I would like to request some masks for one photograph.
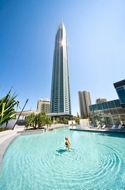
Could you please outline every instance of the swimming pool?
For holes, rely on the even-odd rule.
[[[116,189],[121,190],[125,189],[125,135],[115,134],[107,134],[87,132],[71,131],[65,127],[66,128],[56,129],[52,131],[48,131],[45,133],[37,135],[33,135],[21,136],[14,140],[9,147],[6,152],[4,156],[2,166],[2,170],[0,176],[0,190],[46,190],[50,189],[57,190],[64,190],[93,189],[111,189],[115,190]],[[65,136],[69,137],[71,143],[71,147],[75,150],[71,150],[71,152],[66,151],[64,143]]]

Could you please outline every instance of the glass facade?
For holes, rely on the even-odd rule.
[[[50,112],[53,113],[58,113],[62,112],[64,113],[71,114],[71,109],[70,90],[69,77],[68,60],[67,43],[66,30],[64,24],[61,23],[58,28],[55,40],[55,45],[53,61],[52,81],[51,88],[51,99]]]
[[[118,95],[120,102],[121,105],[124,109],[125,107],[125,80],[121,80],[123,81],[120,81],[116,83],[114,83],[114,86]]]
[[[116,107],[116,109],[120,107],[121,107],[119,99],[116,100],[114,100],[101,103],[97,104],[90,105],[89,107],[90,111],[92,111],[105,110],[110,109],[108,110],[112,109],[115,109]]]
[[[120,100],[121,104],[125,104],[125,86],[121,87],[120,87],[116,89],[118,95]]]
[[[91,115],[96,118],[96,116],[98,120],[100,116],[100,114],[104,114],[105,122],[104,122],[106,125],[111,124],[125,124],[125,80],[124,80],[114,83],[114,86],[118,95],[119,99],[114,100],[106,102],[101,102],[98,104],[94,104],[89,106],[90,112]],[[101,117],[100,120],[101,122]]]
[[[98,118],[100,113],[103,114],[107,114],[107,116],[110,114],[112,122],[116,123],[114,124],[125,123],[125,108],[121,107],[120,100],[118,99],[116,100],[114,100],[101,103],[97,104],[90,105],[89,107],[90,111],[90,115],[91,113],[92,115],[96,113],[98,116]]]

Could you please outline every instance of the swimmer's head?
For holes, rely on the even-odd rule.
[[[68,140],[68,137],[65,137],[65,140]]]

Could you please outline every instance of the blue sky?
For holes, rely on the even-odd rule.
[[[78,111],[79,113],[78,92],[85,90],[90,92],[92,103],[94,104],[96,99],[100,97],[104,97],[108,100],[117,99],[118,97],[112,83],[125,79],[125,0],[48,0],[44,1],[40,0],[0,0],[0,98],[4,96],[13,85],[12,93],[16,92],[18,95],[17,99],[20,101],[20,107],[22,108],[27,98],[30,98],[25,108],[27,110],[31,109],[36,111],[37,101],[39,99],[50,98],[52,71],[54,46],[55,40],[55,35],[59,24],[62,20],[65,25],[67,33],[68,43],[69,70],[70,72],[70,85],[72,109],[72,112],[75,116]]]

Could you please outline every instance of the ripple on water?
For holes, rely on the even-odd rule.
[[[26,138],[21,138],[17,139],[7,151],[4,160],[3,169],[3,173],[1,179],[2,183],[6,189],[13,188],[13,190],[17,189],[18,186],[20,190],[21,189],[28,189],[32,190],[43,189],[94,189],[107,189],[107,183],[110,190],[113,187],[119,187],[120,182],[117,180],[118,176],[122,183],[122,187],[124,187],[125,174],[123,169],[120,169],[125,165],[124,156],[120,150],[113,146],[108,141],[104,144],[105,143],[98,143],[98,139],[95,138],[102,138],[95,135],[91,137],[95,140],[90,140],[90,133],[87,137],[87,133],[83,138],[80,137],[81,133],[77,133],[77,138],[80,139],[80,145],[78,140],[73,144],[73,138],[75,138],[75,133],[70,132],[65,130],[69,135],[72,142],[74,150],[67,151],[65,147],[60,147],[61,142],[60,139],[64,138],[65,134],[59,134],[58,131],[45,134],[44,136],[37,135]],[[11,180],[15,180],[12,186]],[[7,156],[11,154],[11,159]],[[57,139],[57,133],[60,136]],[[6,179],[6,175],[10,177]],[[51,146],[50,141],[53,142]],[[9,166],[11,169],[7,170]],[[87,138],[89,140],[87,143]]]

